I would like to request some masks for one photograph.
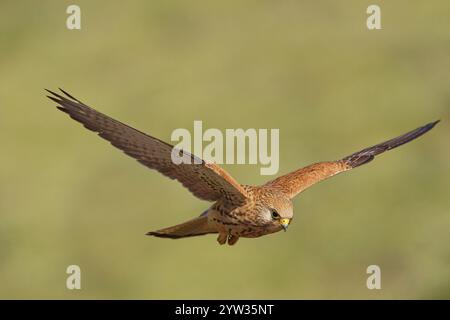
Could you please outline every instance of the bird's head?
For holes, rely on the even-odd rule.
[[[293,217],[293,208],[292,201],[284,194],[275,190],[273,191],[271,191],[263,195],[262,199],[261,199],[264,206],[260,212],[260,217],[264,224],[274,231],[278,231],[282,230],[287,231],[289,225]]]

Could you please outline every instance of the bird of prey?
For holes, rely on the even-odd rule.
[[[58,104],[57,108],[66,113],[73,119],[83,124],[86,128],[95,132],[114,146],[147,167],[158,171],[169,178],[177,180],[195,196],[202,200],[213,202],[212,206],[196,218],[180,224],[147,233],[152,236],[175,239],[210,234],[218,234],[217,241],[222,244],[234,245],[240,237],[254,238],[284,230],[286,231],[293,218],[293,206],[292,199],[301,192],[320,181],[370,162],[375,156],[409,142],[417,138],[432,129],[439,121],[432,122],[392,139],[354,153],[339,160],[315,163],[279,177],[260,186],[242,185],[216,164],[206,162],[183,150],[174,150],[190,158],[190,164],[184,163],[176,164],[172,161],[171,154],[174,147],[169,144],[135,129],[97,111],[61,89],[62,95],[48,90],[51,95],[46,96]]]

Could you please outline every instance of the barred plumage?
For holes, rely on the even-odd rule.
[[[241,185],[219,166],[204,161],[182,150],[184,156],[196,161],[191,164],[173,164],[171,157],[173,146],[111,118],[89,107],[60,88],[64,96],[48,90],[51,95],[47,97],[57,103],[57,108],[66,113],[73,119],[81,123],[88,129],[98,133],[98,135],[142,164],[180,182],[199,199],[215,202],[212,206],[198,217],[181,224],[147,233],[153,236],[176,239],[215,233],[219,234],[218,240],[219,244],[235,244],[240,237],[258,237],[286,229],[293,217],[292,198],[314,184],[339,173],[350,170],[373,160],[375,156],[413,140],[432,129],[439,121],[433,122],[398,137],[352,154],[340,160],[316,163],[272,180],[261,186]]]

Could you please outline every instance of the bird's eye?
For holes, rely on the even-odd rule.
[[[271,211],[271,215],[274,220],[276,220],[280,218],[280,216],[276,210],[272,209]]]

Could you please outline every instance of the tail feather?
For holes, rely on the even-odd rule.
[[[155,231],[149,232],[146,234],[149,235],[164,238],[178,239],[181,238],[197,236],[209,234],[214,233],[218,233],[208,225],[208,218],[205,214],[201,216],[181,224],[166,228]]]

